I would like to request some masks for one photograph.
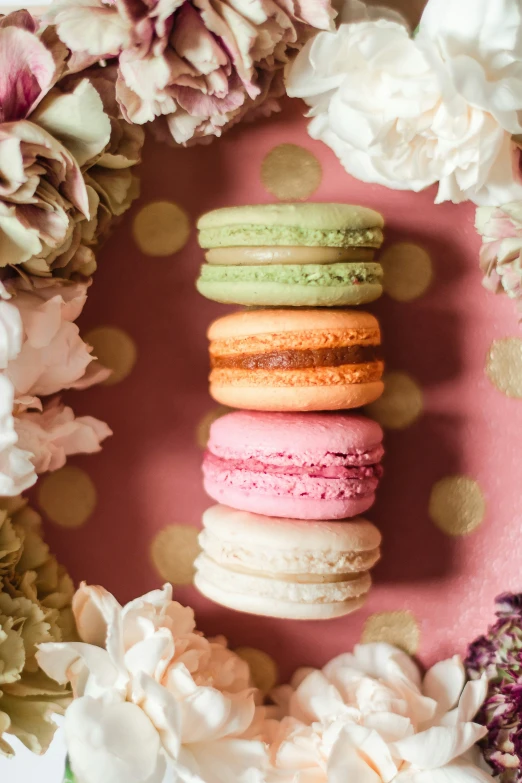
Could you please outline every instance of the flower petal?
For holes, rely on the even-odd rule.
[[[485,727],[472,723],[461,723],[453,727],[434,727],[391,744],[392,753],[398,757],[422,769],[432,770],[443,766],[464,753],[484,736],[488,732]]]

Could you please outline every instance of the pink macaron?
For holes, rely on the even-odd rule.
[[[209,496],[220,503],[237,509],[265,515],[308,520],[344,519],[364,513],[373,503],[382,468],[380,463],[383,453],[381,428],[377,423],[360,416],[331,413],[292,413],[237,411],[220,418],[213,423],[203,463],[204,485]]]

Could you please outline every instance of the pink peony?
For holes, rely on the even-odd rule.
[[[37,474],[58,469],[65,465],[68,456],[81,453],[94,453],[101,450],[101,442],[113,433],[106,424],[90,416],[75,417],[73,410],[60,403],[58,399],[54,399],[44,407],[42,412],[36,411],[18,411],[15,420],[15,430],[18,437],[18,448],[29,452],[31,461]]]
[[[38,32],[36,21],[26,12],[18,12],[0,19],[0,266],[21,265],[28,273],[45,276],[56,275],[68,277],[78,274],[89,276],[96,267],[92,248],[107,231],[110,217],[123,213],[138,194],[137,181],[130,170],[139,160],[143,139],[142,129],[130,127],[120,116],[115,97],[116,72],[97,79],[89,75],[63,77],[69,52],[50,27]]]
[[[22,320],[23,332],[23,343],[18,356],[10,362],[5,373],[15,387],[17,400],[27,403],[26,397],[45,396],[66,389],[81,389],[103,380],[110,373],[93,362],[92,349],[80,338],[80,330],[73,322],[82,311],[90,281],[74,283],[56,279],[49,280],[37,278],[14,278],[6,282],[6,287],[13,296],[12,302],[18,309]]]
[[[0,73],[2,77],[0,81],[0,123],[11,122],[27,118],[64,71],[67,52],[66,47],[55,36],[51,28],[39,35],[37,31],[38,23],[27,11],[19,11],[5,16],[0,16]]]
[[[107,425],[89,416],[75,418],[73,411],[54,400],[43,404],[39,397],[57,392],[64,388],[82,388],[105,378],[109,372],[92,360],[91,349],[80,337],[78,327],[72,322],[81,314],[90,281],[74,282],[56,279],[17,277],[0,284],[0,373],[2,409],[0,413],[0,496],[10,496],[18,494],[36,482],[36,474],[64,466],[67,456],[77,453],[92,453],[100,450],[100,444],[111,432]]]
[[[301,4],[292,0],[260,0],[233,2],[201,0],[186,1],[174,0],[145,2],[86,0],[80,5],[74,0],[64,0],[56,3],[47,16],[56,24],[60,38],[76,53],[75,59],[79,64],[90,64],[95,60],[118,58],[118,76],[116,92],[123,114],[130,122],[141,124],[162,118],[157,131],[169,134],[177,143],[184,144],[194,139],[218,135],[247,115],[279,110],[277,99],[283,95],[282,69],[291,57],[317,29],[331,29],[334,14],[329,0],[311,0]]]
[[[499,207],[478,207],[476,214],[476,228],[483,238],[483,242],[480,252],[480,266],[485,275],[483,283],[487,289],[496,293],[504,291],[512,299],[522,300],[522,202],[515,202]],[[518,307],[522,311],[522,301],[518,301]]]

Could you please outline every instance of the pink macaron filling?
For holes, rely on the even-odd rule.
[[[224,459],[207,450],[204,457],[203,468],[204,474],[226,482],[230,480],[234,483],[243,481],[242,477],[249,476],[248,480],[252,480],[251,474],[259,474],[276,477],[294,477],[297,481],[298,477],[339,480],[338,484],[344,484],[351,480],[361,482],[367,479],[379,479],[383,472],[381,464],[369,464],[365,462],[359,465],[350,464],[326,465],[284,465],[267,463],[251,457],[244,460],[236,459]]]

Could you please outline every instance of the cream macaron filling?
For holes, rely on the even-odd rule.
[[[222,247],[209,249],[205,255],[207,263],[213,265],[228,266],[263,265],[267,264],[282,265],[325,264],[360,262],[365,263],[372,262],[376,252],[370,248],[348,248],[296,246],[292,247],[276,246],[260,246],[258,247]]]
[[[302,575],[242,570],[222,566],[203,553],[196,559],[196,572],[205,579],[207,583],[214,585],[222,591],[229,593],[250,594],[280,601],[317,604],[346,602],[364,596],[371,588],[371,578],[368,572],[334,575],[333,581],[325,580],[326,574],[317,575],[318,581],[314,581],[315,574]]]

